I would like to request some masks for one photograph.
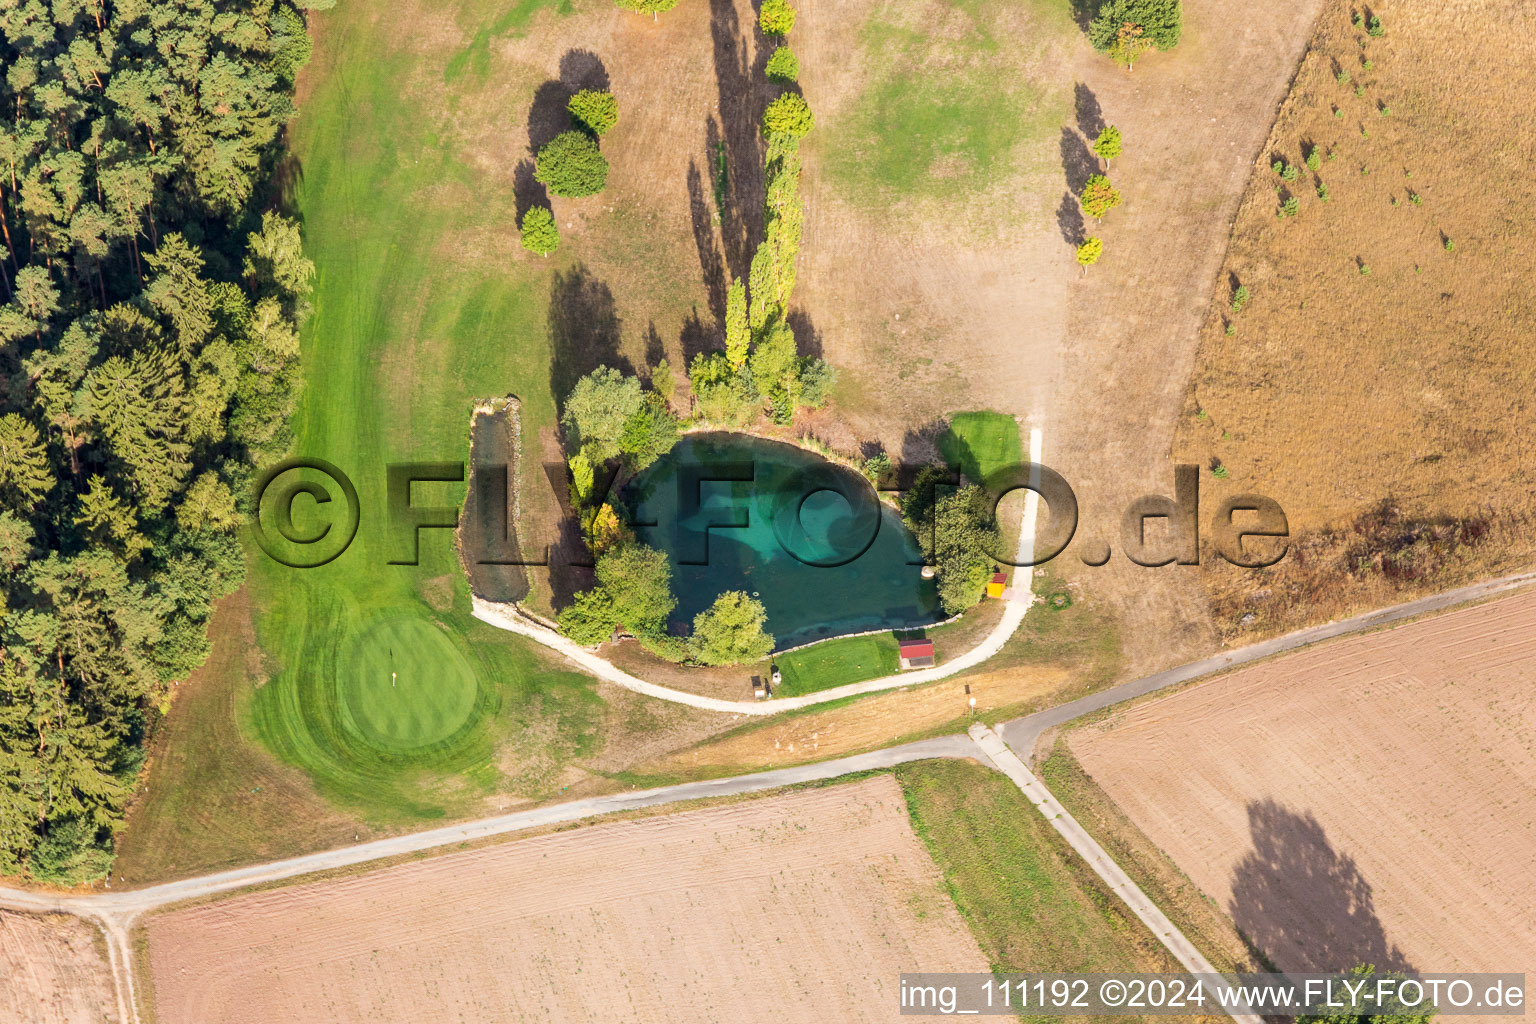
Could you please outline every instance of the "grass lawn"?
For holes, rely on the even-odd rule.
[[[436,817],[470,808],[474,799],[501,790],[539,796],[562,762],[593,748],[601,702],[585,676],[547,669],[525,643],[471,618],[467,587],[447,531],[422,532],[419,565],[397,565],[401,540],[385,526],[385,469],[392,462],[465,460],[471,409],[476,398],[518,392],[526,430],[552,422],[544,267],[470,259],[457,243],[484,223],[515,224],[512,194],[493,190],[443,135],[451,129],[454,93],[433,61],[410,46],[395,21],[357,4],[327,13],[311,91],[291,142],[304,172],[296,196],[318,277],[304,343],[305,394],[296,417],[297,453],[325,458],[352,476],[361,498],[362,522],[356,541],[338,560],[316,570],[291,570],[257,555],[251,581],[257,632],[270,677],[249,706],[249,730],[280,758],[308,772],[323,793],[377,820]],[[416,484],[412,501],[427,505],[459,504],[463,483]],[[520,742],[513,764],[498,751],[514,732],[539,738]],[[471,24],[492,6],[475,3],[459,12]],[[490,26],[499,33],[517,27],[503,16]],[[522,3],[515,10],[523,20],[539,5]]]
[[[1025,460],[1019,425],[1011,416],[989,411],[974,411],[955,414],[950,420],[948,430],[938,438],[938,447],[946,462],[962,471],[969,480],[980,482],[993,471],[1022,464]]]
[[[877,8],[860,32],[862,51],[855,60],[872,73],[855,103],[830,121],[828,137],[838,140],[827,161],[834,178],[854,198],[872,207],[912,196],[953,201],[956,195],[984,196],[1020,169],[1054,156],[1057,133],[1067,114],[1067,92],[1034,65],[1051,44],[1074,31],[1067,2],[1038,0],[1024,10],[1000,0],[933,0],[913,4],[888,1]],[[1031,31],[1022,34],[1015,24],[1021,16],[1030,20]],[[1013,40],[1029,38],[1034,45],[1020,48]]]
[[[834,639],[777,657],[775,661],[783,676],[776,695],[793,696],[893,674],[898,670],[898,644],[894,633],[880,633],[871,635]]]
[[[903,788],[912,822],[943,874],[949,893],[996,972],[1178,971],[1177,965],[1139,921],[1101,883],[1006,776],[965,761],[928,761],[899,766],[893,772]]]

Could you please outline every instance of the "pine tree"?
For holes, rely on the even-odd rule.
[[[544,207],[535,206],[530,208],[524,216],[521,226],[521,244],[527,250],[545,257],[558,247],[560,239],[559,233],[551,211]]]
[[[0,417],[0,504],[7,505],[19,511],[52,489],[55,483],[41,439],[36,427],[18,414],[10,413]]]

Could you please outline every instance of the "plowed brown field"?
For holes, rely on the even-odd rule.
[[[1426,971],[1530,971],[1536,965],[1536,686],[1536,593],[1528,593],[1270,661],[1168,697],[1144,703],[1071,736],[1070,747],[1093,778],[1198,886],[1227,908],[1237,926],[1283,968],[1331,970],[1361,962]]]
[[[118,1021],[110,971],[95,928],[83,920],[62,915],[38,916],[0,911],[0,1020],[30,1024],[100,1024]]]
[[[457,853],[365,874],[239,897],[155,916],[144,926],[159,1024],[387,1021],[896,1021],[899,973],[904,970],[986,970],[987,961],[943,890],[938,872],[910,825],[901,791],[894,779],[882,778],[651,819],[617,822]]]

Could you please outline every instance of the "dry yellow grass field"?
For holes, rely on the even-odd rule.
[[[1210,573],[1218,626],[1227,637],[1279,630],[1530,564],[1536,545],[1529,527],[1536,504],[1536,408],[1529,391],[1536,374],[1536,301],[1532,297],[1536,212],[1518,185],[1536,161],[1526,99],[1536,93],[1536,70],[1514,40],[1536,32],[1536,10],[1514,0],[1473,0],[1428,4],[1389,1],[1371,6],[1385,30],[1376,38],[1351,23],[1352,6],[1330,1],[1250,182],[1200,339],[1200,354],[1173,450],[1179,460],[1201,463],[1212,504],[1226,491],[1259,491],[1281,502],[1299,539],[1292,556],[1272,573]],[[1240,313],[1230,307],[1238,285],[1251,295]],[[1271,169],[1277,161],[1297,169],[1289,183]],[[1296,216],[1276,216],[1289,196],[1298,200]]]

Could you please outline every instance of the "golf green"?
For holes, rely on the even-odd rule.
[[[337,668],[343,722],[363,741],[393,750],[413,750],[442,743],[474,723],[478,684],[473,669],[452,638],[430,619],[398,617],[376,623],[345,641]]]

